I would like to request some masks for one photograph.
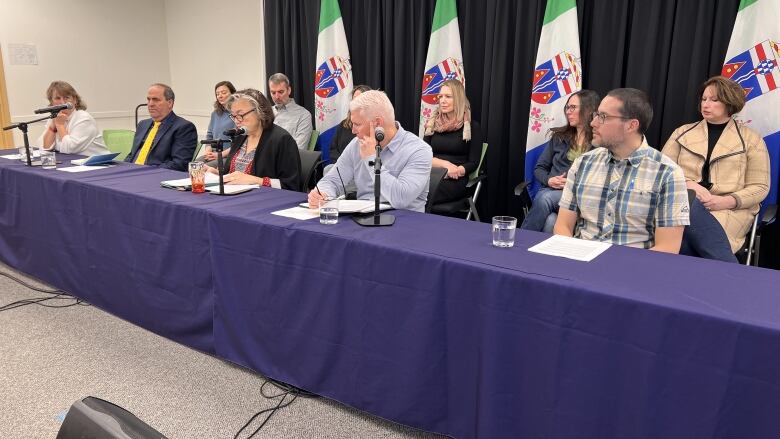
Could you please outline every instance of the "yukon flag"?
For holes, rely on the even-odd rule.
[[[314,86],[315,92],[315,125],[320,134],[318,141],[322,154],[322,159],[327,162],[329,158],[329,145],[339,123],[344,120],[348,112],[353,88],[350,59],[342,18],[337,0],[321,0],[319,29]]]
[[[465,85],[461,46],[457,16],[456,0],[437,0],[436,2],[429,45],[422,84],[419,135],[422,139],[425,129],[425,124],[431,117],[438,104],[438,94],[442,83],[449,79],[457,79]]]
[[[564,107],[569,95],[582,89],[582,81],[576,5],[575,0],[548,0],[546,7],[532,82],[532,88],[525,161],[525,180],[530,182],[529,191],[533,197],[540,187],[533,177],[533,170],[537,161],[549,139],[548,130],[553,127],[561,126],[567,123],[564,113]]]
[[[776,110],[780,107],[780,69],[777,64],[780,59],[780,0],[741,0],[722,72],[723,75],[739,83],[745,91],[746,103],[744,108],[736,117],[740,122],[756,131],[763,136],[770,155],[771,185],[769,194],[765,200],[764,205],[777,203],[778,173],[780,169],[780,111]]]

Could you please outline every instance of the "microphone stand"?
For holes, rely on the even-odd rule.
[[[25,149],[27,161],[27,166],[32,166],[32,157],[30,152],[30,148],[28,136],[28,125],[34,123],[48,119],[52,119],[56,117],[59,111],[59,110],[53,112],[47,116],[41,118],[26,122],[22,122],[10,125],[3,128],[4,132],[11,129],[18,128],[22,131],[23,135]]]
[[[223,144],[228,142],[223,139],[215,139],[213,140],[202,140],[201,143],[203,145],[212,145],[213,150],[217,153],[218,174],[219,182],[219,195],[224,195],[224,189],[223,174],[222,170],[223,166],[223,159],[222,154],[223,148]]]
[[[380,140],[384,140],[384,134],[379,135],[375,134],[377,138],[376,151],[376,157],[374,161],[374,174],[375,178],[374,185],[374,189],[375,207],[373,215],[369,216],[353,216],[353,220],[358,224],[362,226],[372,227],[381,226],[393,226],[395,219],[394,215],[384,214],[380,214],[380,200],[381,186],[380,182],[381,164],[380,152],[381,152]]]

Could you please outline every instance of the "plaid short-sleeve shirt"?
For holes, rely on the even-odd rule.
[[[617,159],[607,148],[596,148],[576,159],[569,170],[559,207],[578,213],[578,219],[574,236],[583,239],[610,242],[621,245],[648,248],[655,246],[655,228],[660,227],[684,226],[689,224],[689,210],[687,192],[684,175],[680,167],[662,153],[652,148],[643,140],[642,145],[626,159]]]

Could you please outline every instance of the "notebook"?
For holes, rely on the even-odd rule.
[[[94,155],[83,159],[77,159],[71,160],[71,164],[81,166],[91,166],[108,164],[114,161],[114,160],[120,153],[109,153],[107,154]]]

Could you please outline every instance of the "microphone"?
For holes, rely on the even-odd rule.
[[[230,129],[224,131],[223,134],[224,135],[232,137],[235,137],[239,135],[246,135],[247,131],[246,127],[242,127]]]
[[[64,103],[66,104],[55,105],[38,109],[34,111],[34,114],[51,113],[57,113],[62,110],[69,109],[73,109],[74,107],[72,103]]]
[[[380,143],[384,140],[385,136],[385,132],[383,127],[379,126],[375,128],[374,133],[376,141]]]
[[[345,188],[344,182],[341,175],[339,170],[338,167],[335,167],[336,171],[338,175],[343,189],[344,196],[345,200],[347,196],[346,186]]]

